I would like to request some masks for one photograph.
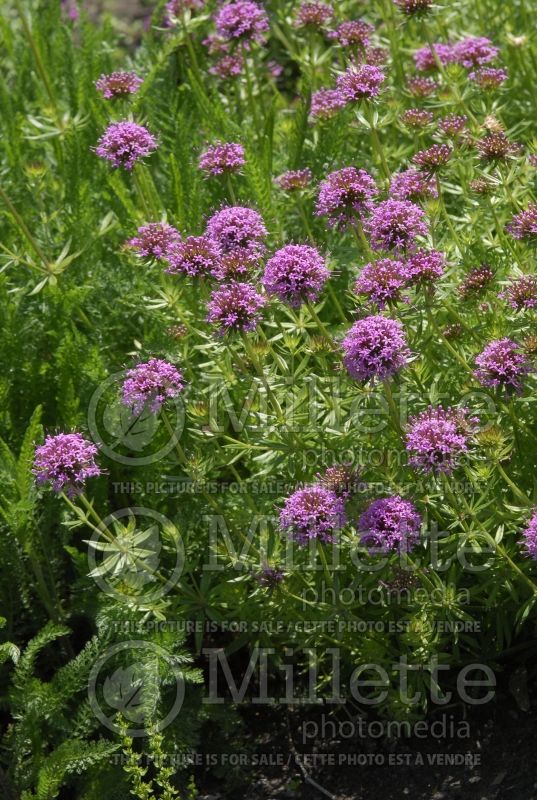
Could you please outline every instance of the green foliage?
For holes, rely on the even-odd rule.
[[[293,17],[299,2],[269,0],[271,33],[267,46],[243,51],[248,72],[222,82],[211,71],[217,57],[201,43],[212,32],[215,3],[169,28],[162,27],[163,0],[153,9],[151,30],[82,12],[78,21],[69,21],[60,2],[5,0],[0,13],[0,394],[0,700],[6,712],[0,763],[20,800],[53,800],[65,791],[83,800],[172,800],[197,794],[188,767],[173,769],[169,759],[199,749],[221,754],[248,744],[237,714],[228,707],[202,703],[206,645],[230,659],[238,686],[260,647],[270,649],[269,676],[281,698],[289,647],[304,699],[314,651],[315,691],[322,696],[330,690],[334,668],[330,648],[340,649],[342,680],[349,680],[357,664],[376,663],[389,669],[389,685],[379,713],[405,720],[425,714],[432,687],[453,688],[453,678],[434,675],[432,660],[454,670],[478,659],[500,671],[513,654],[529,661],[535,654],[537,580],[534,563],[523,555],[520,534],[537,500],[535,374],[520,397],[484,390],[472,375],[475,357],[490,339],[511,336],[535,359],[535,311],[516,312],[497,296],[512,277],[535,273],[535,249],[506,235],[505,226],[535,195],[535,169],[524,153],[485,163],[476,146],[488,130],[499,129],[536,152],[536,43],[516,38],[530,30],[528,3],[495,3],[486,16],[481,1],[437,8],[420,23],[388,13],[391,1],[375,0],[361,11],[376,27],[373,44],[390,47],[385,87],[371,119],[363,107],[345,109],[332,119],[311,121],[311,93],[332,85],[349,56],[326,37],[296,29]],[[432,234],[427,244],[447,253],[447,272],[427,293],[410,288],[406,299],[382,311],[403,321],[412,351],[411,363],[392,384],[399,422],[382,387],[352,382],[342,367],[339,342],[356,317],[377,312],[352,286],[370,257],[357,230],[331,226],[314,213],[318,186],[330,171],[353,165],[372,173],[384,198],[390,194],[382,160],[392,174],[409,166],[416,151],[441,141],[437,120],[452,111],[471,116],[439,181],[442,198],[423,201]],[[327,257],[331,279],[315,307],[291,308],[270,298],[261,328],[247,337],[219,337],[205,319],[214,282],[167,275],[159,261],[139,258],[125,243],[143,223],[166,220],[185,236],[203,234],[208,216],[228,204],[255,207],[266,221],[268,255],[288,242],[313,243]],[[76,430],[93,437],[90,409],[108,377],[154,355],[180,367],[186,381],[184,430],[172,449],[164,417],[133,420],[125,405],[118,410],[119,383],[104,388],[104,429],[116,439],[114,456],[101,447],[102,476],[88,485],[88,497],[59,498],[34,484],[33,453],[46,434]],[[338,539],[339,564],[326,566],[330,548],[306,550],[286,542],[277,524],[277,512],[293,489],[342,461],[353,461],[367,487],[348,503],[350,523]],[[436,404],[469,406],[483,422],[467,462],[449,481],[419,476],[408,467],[402,437],[408,416]],[[426,39],[445,41],[471,34],[491,36],[510,75],[506,90],[480,93],[456,64],[437,77],[442,89],[430,98],[413,98],[404,80],[414,72],[412,54]],[[371,500],[396,492],[412,499],[423,516],[425,534],[412,560],[389,558],[383,567],[362,545],[354,523]],[[130,117],[158,136],[158,150],[132,173],[114,169],[95,154],[95,146],[109,122]],[[157,508],[168,520],[154,570],[149,531],[130,518],[111,524],[92,550],[105,556],[97,567],[88,567],[88,541],[103,533],[102,520],[121,508]],[[238,176],[205,178],[198,167],[201,151],[215,141],[241,142],[247,162]],[[108,682],[94,692],[113,709],[106,726],[87,691],[94,668],[114,646],[135,640],[149,646],[134,665],[125,651],[113,654]],[[138,94],[108,103],[93,85],[101,73],[132,68],[145,79]],[[489,263],[495,279],[479,296],[461,296],[460,285],[470,268]],[[283,192],[273,180],[286,170],[308,168],[312,184],[302,192]],[[394,662],[410,657],[409,692],[422,692],[416,707],[401,701]],[[435,124],[417,132],[405,125],[402,112],[418,105],[434,113]],[[172,701],[179,675],[187,687],[181,712],[163,731],[157,724]],[[164,456],[131,465],[147,432]],[[185,548],[181,575],[172,587],[157,591],[173,567],[179,540]],[[484,569],[470,572],[458,560],[462,547]],[[357,4],[337,2],[338,19],[354,18]],[[491,181],[487,196],[471,190],[476,178]],[[282,569],[283,581],[270,585],[265,568]],[[230,784],[239,778],[221,765],[213,772]],[[146,738],[131,733],[138,717],[148,726]],[[260,284],[261,262],[245,278]],[[277,79],[268,72],[273,59],[283,68]]]

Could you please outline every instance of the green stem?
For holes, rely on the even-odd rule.
[[[320,319],[311,303],[307,302],[306,305],[311,316],[314,320],[322,336],[327,339],[331,342],[333,338],[328,331],[324,324]]]
[[[366,110],[365,114],[368,121],[371,134],[371,138],[373,151],[375,153],[385,180],[388,181],[390,177],[390,171],[387,164],[383,148],[380,141],[377,128],[374,122],[374,111],[371,101],[365,100],[364,105]]]
[[[264,371],[252,346],[246,334],[242,334],[242,339],[246,352],[253,366],[265,389],[268,398],[281,424],[285,424],[285,416],[280,405],[269,384],[265,376]]]
[[[533,504],[525,494],[519,488],[513,481],[505,471],[499,461],[496,465],[498,471],[504,480],[509,486],[512,490],[516,497],[523,501],[524,505],[532,508]]]
[[[15,4],[20,17],[24,32],[33,54],[37,71],[42,81],[50,103],[53,108],[59,130],[63,132],[64,128],[63,121],[59,112],[56,98],[54,93],[38,46],[33,34],[20,0],[15,0]]]
[[[475,521],[486,538],[490,543],[495,551],[497,551],[510,566],[524,581],[531,589],[533,594],[537,594],[537,586],[515,563],[508,554],[506,550],[498,543],[495,540],[473,513],[463,493],[460,496],[466,512]],[[453,495],[447,476],[443,474],[444,486],[447,494],[454,509],[459,508],[460,504]],[[468,526],[460,519],[461,524],[466,533],[469,533]]]
[[[44,267],[43,271],[49,273],[51,272],[51,267],[43,251],[30,232],[23,219],[4,190],[0,186],[0,197],[4,202],[23,235],[29,243],[36,254],[43,263]]]
[[[388,404],[392,424],[397,434],[401,436],[403,435],[403,431],[400,420],[400,416],[392,392],[390,382],[384,379],[383,384],[384,390]]]

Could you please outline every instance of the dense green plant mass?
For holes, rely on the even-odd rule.
[[[426,711],[431,692],[455,690],[457,670],[479,661],[499,674],[509,660],[533,658],[537,585],[535,522],[527,528],[535,503],[537,310],[535,189],[537,172],[536,46],[530,34],[532,2],[485,4],[479,0],[405,13],[414,4],[377,0],[365,6],[343,0],[319,27],[301,22],[304,3],[268,0],[252,35],[232,33],[215,2],[157,3],[146,29],[126,38],[125,26],[64,2],[5,0],[0,18],[1,63],[0,276],[0,518],[2,721],[1,790],[7,798],[51,800],[66,790],[83,799],[195,797],[188,765],[171,769],[166,759],[197,749],[244,747],[238,718],[206,698],[213,647],[230,659],[236,687],[264,647],[273,691],[285,696],[286,648],[292,648],[298,695],[331,693],[335,650],[343,693],[358,665],[378,664],[387,676],[378,712],[396,719],[414,719]],[[256,241],[235,241],[202,276],[190,274],[176,248],[205,233],[216,213],[227,206],[251,208],[267,229]],[[78,432],[96,444],[98,469],[73,489],[66,481],[53,492],[36,484],[35,451],[47,436]],[[142,126],[155,142],[132,169],[120,166],[110,125],[127,121]],[[393,321],[384,347],[404,336],[397,363],[380,372],[379,329],[375,326],[368,367],[356,324],[378,316]],[[166,377],[167,396],[136,406],[135,367],[153,359],[180,370]],[[168,223],[179,233],[171,249],[156,255],[129,241],[148,223]],[[443,407],[451,439],[430,469],[424,467],[439,430],[416,431],[431,407]],[[141,80],[130,93],[107,99],[94,83],[115,71],[133,71]],[[310,486],[332,506],[303,521],[308,500],[294,494]],[[357,17],[368,23],[353,51],[338,26]],[[397,663],[410,661],[409,694],[421,693],[415,704],[401,696]],[[396,531],[378,509],[374,502],[395,497]],[[404,198],[393,177],[410,168],[417,182]],[[217,166],[220,144],[233,144],[232,165]],[[348,174],[335,192],[329,176],[348,167],[368,173]],[[159,727],[176,701],[179,682],[185,690],[180,712]],[[101,686],[95,675],[107,658],[112,670]],[[428,70],[413,55],[429,46]],[[369,547],[374,528],[384,551]],[[139,651],[135,669],[127,660],[133,646]],[[328,111],[322,90],[335,92]],[[304,258],[312,272],[302,285]],[[238,72],[222,78],[224,64]]]

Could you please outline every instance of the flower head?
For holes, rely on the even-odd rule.
[[[356,214],[360,215],[367,209],[370,200],[378,194],[378,190],[374,180],[365,170],[359,170],[353,167],[347,167],[329,174],[325,180],[321,183],[316,208],[316,216],[328,216],[328,224],[332,226],[345,223],[352,219]]]
[[[176,397],[183,390],[184,384],[182,373],[173,365],[162,359],[151,358],[146,362],[140,363],[127,371],[125,380],[122,389],[122,401],[124,405],[130,407],[134,415],[140,414],[145,407],[153,413],[157,413],[167,400]]]
[[[206,0],[169,0],[165,6],[164,21],[164,26],[170,26],[179,20],[184,10],[195,11],[203,9]]]
[[[402,201],[389,199],[380,203],[372,209],[371,214],[365,224],[366,231],[370,234],[371,245],[374,250],[393,250],[397,252],[406,252],[415,250],[417,237],[428,235],[428,228],[423,210],[409,201]]]
[[[65,489],[67,495],[71,497],[83,491],[86,480],[101,474],[101,469],[95,462],[95,457],[98,451],[97,447],[92,443],[88,441],[79,433],[73,433],[67,434],[62,433],[54,435],[48,435],[43,445],[36,447],[33,470],[38,484],[50,482],[54,491],[59,492]]]
[[[456,137],[465,129],[468,119],[466,115],[459,115],[451,114],[439,120],[438,127],[443,134],[452,138]]]
[[[378,67],[366,64],[349,67],[337,80],[336,85],[346,103],[357,102],[366,99],[370,99],[377,96],[379,93],[381,85],[385,79],[383,71]]]
[[[410,501],[404,499],[397,494],[391,497],[374,500],[361,515],[358,522],[358,530],[361,535],[361,543],[370,548],[373,552],[386,554],[391,551],[402,553],[411,551],[419,541],[420,531],[422,521],[420,515]]]
[[[312,178],[312,174],[309,168],[304,169],[288,171],[279,176],[276,180],[276,182],[281,189],[288,192],[305,189],[310,183]]]
[[[442,66],[446,66],[454,61],[455,56],[452,44],[438,43],[434,43],[434,51],[430,46],[426,46],[418,50],[414,53],[414,60],[417,69],[421,71],[430,71],[438,69],[438,61]]]
[[[508,78],[508,72],[502,68],[492,68],[482,67],[469,73],[468,77],[478,86],[482,89],[487,90],[494,90],[501,86]]]
[[[124,97],[131,94],[135,94],[143,83],[143,79],[133,72],[114,72],[110,74],[103,74],[95,83],[97,90],[102,94],[105,99],[112,99],[118,97]]]
[[[214,274],[219,262],[220,254],[217,244],[208,236],[191,236],[173,245],[169,250],[166,258],[168,266],[165,272],[169,274],[185,274],[193,277]]]
[[[159,260],[166,257],[171,247],[179,243],[181,239],[179,232],[172,226],[161,221],[160,223],[149,223],[138,228],[138,232],[136,236],[127,241],[126,246],[135,250],[140,256],[153,258]]]
[[[245,165],[244,148],[241,144],[233,143],[218,143],[211,146],[200,156],[199,165],[200,169],[209,175],[216,176],[229,173],[238,172],[241,167]]]
[[[324,88],[313,93],[311,100],[311,114],[313,118],[327,119],[331,118],[340,110],[344,107],[346,103],[345,99],[340,91],[336,89],[330,89]]]
[[[426,173],[431,174],[442,168],[450,160],[452,153],[452,148],[445,144],[435,144],[429,148],[418,152],[411,160],[422,169]]]
[[[208,321],[218,326],[221,335],[231,332],[254,330],[261,318],[260,310],[265,306],[266,300],[251,284],[234,281],[213,291],[208,304]]]
[[[370,37],[374,30],[372,25],[362,20],[352,20],[341,23],[335,31],[330,34],[330,38],[336,41],[342,48],[356,48],[364,50],[368,47],[370,41]]]
[[[332,491],[322,486],[312,485],[296,491],[285,500],[284,506],[280,513],[280,525],[283,530],[289,532],[293,539],[302,545],[306,545],[310,540],[318,540],[326,542],[334,541],[334,534],[346,524],[344,501]]]
[[[269,24],[266,12],[259,4],[250,0],[234,0],[221,6],[217,12],[215,18],[217,33],[223,40],[235,40],[263,42],[269,29]]]
[[[499,54],[499,49],[493,45],[491,41],[485,37],[469,37],[460,41],[453,45],[454,61],[469,69],[475,67],[481,66],[493,60]]]
[[[485,263],[470,270],[461,284],[459,288],[460,294],[465,298],[481,295],[486,289],[492,281],[494,277],[493,271]]]
[[[506,227],[510,234],[517,239],[525,239],[532,243],[537,241],[537,203],[530,203],[527,209],[513,216],[512,221]]]
[[[407,346],[404,330],[402,325],[399,321],[380,316],[368,316],[355,322],[341,343],[344,355],[343,362],[349,373],[354,379],[364,382],[375,379],[383,380],[392,376],[406,365],[410,352]]]
[[[410,453],[409,464],[414,467],[425,472],[438,472],[451,473],[458,464],[460,457],[468,452],[468,441],[478,422],[477,418],[470,418],[466,409],[431,407],[409,420],[409,428],[406,438],[406,449]]]
[[[314,302],[328,279],[330,274],[324,259],[316,249],[310,246],[290,244],[285,246],[276,252],[267,262],[262,280],[266,290],[269,294],[275,295],[282,301],[296,307],[305,301]]]
[[[499,295],[499,297],[505,300],[516,310],[531,309],[537,307],[537,277],[533,275],[524,275],[520,277],[513,279]]]
[[[338,496],[346,500],[356,493],[365,489],[365,483],[360,479],[361,473],[360,468],[355,469],[349,464],[336,464],[327,468],[323,474],[317,474],[317,478],[319,482],[323,487],[332,491]]]
[[[519,349],[517,343],[508,338],[491,341],[475,359],[477,368],[474,374],[481,385],[492,388],[505,388],[520,394],[523,390],[523,377],[532,371],[529,363]]]
[[[420,250],[413,254],[406,262],[406,267],[409,273],[409,282],[415,284],[426,284],[433,285],[443,275],[445,267],[445,254],[436,250],[433,249],[429,250]]]
[[[421,98],[427,97],[433,94],[438,88],[438,84],[431,78],[416,76],[418,77],[411,78],[407,81],[407,85],[410,92],[414,97]]]
[[[209,69],[210,74],[214,75],[224,80],[240,75],[242,73],[244,66],[244,59],[240,53],[236,53],[232,54],[227,54],[218,59]]]
[[[537,560],[537,512],[534,512],[525,529],[522,534],[527,555],[536,560]]]
[[[298,9],[295,20],[296,27],[309,27],[318,29],[322,28],[331,20],[334,15],[334,10],[332,6],[317,0],[314,2],[302,2]]]
[[[408,127],[414,129],[422,129],[431,123],[434,117],[432,113],[425,109],[413,108],[405,111],[401,116],[401,121]]]
[[[218,245],[220,249],[224,254],[232,252],[241,252],[247,257],[261,257],[265,250],[263,242],[268,233],[260,214],[251,208],[238,206],[223,207],[207,221],[207,233]]]
[[[411,168],[394,175],[391,180],[389,193],[392,198],[396,200],[410,200],[414,202],[430,198],[436,198],[438,195],[436,184],[433,178],[421,171]]]
[[[151,154],[157,147],[157,142],[154,136],[144,127],[129,121],[121,121],[110,125],[101,137],[95,151],[98,156],[111,162],[114,167],[122,167],[131,171],[137,161]]]
[[[433,3],[433,0],[394,0],[395,5],[399,7],[402,12],[409,16],[420,15],[429,11]]]
[[[476,146],[482,160],[486,162],[496,162],[505,160],[511,156],[517,155],[520,151],[520,144],[510,142],[505,133],[499,131],[495,131],[488,134],[478,141]]]
[[[355,293],[366,295],[379,309],[383,309],[388,302],[399,300],[401,296],[401,291],[408,283],[410,275],[407,265],[401,261],[386,258],[366,264],[363,268],[354,288]]]

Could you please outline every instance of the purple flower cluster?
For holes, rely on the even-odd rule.
[[[337,496],[347,500],[355,493],[366,490],[366,484],[361,479],[361,468],[353,468],[351,464],[343,464],[335,464],[329,467],[321,474],[317,473],[317,478],[320,484],[326,488],[334,492]]]
[[[244,59],[240,53],[233,54],[227,54],[218,59],[209,69],[210,74],[214,75],[224,80],[240,75],[242,73],[244,66]]]
[[[409,273],[409,282],[419,284],[434,284],[444,274],[445,264],[445,255],[439,251],[432,249],[430,250],[420,250],[410,256],[406,263],[406,266]]]
[[[439,120],[438,127],[443,134],[452,138],[456,137],[465,129],[468,119],[466,115],[459,115],[451,114]]]
[[[358,522],[358,529],[361,535],[361,543],[370,548],[373,553],[387,554],[392,551],[400,553],[410,552],[419,542],[422,519],[413,504],[397,495],[391,497],[374,500],[361,515]]]
[[[380,316],[367,317],[357,321],[347,333],[342,342],[342,347],[344,355],[343,362],[351,377],[362,382],[376,379],[383,380],[391,377],[406,365],[410,352],[408,348],[403,327],[399,321]]]
[[[356,215],[361,215],[368,207],[369,201],[378,194],[378,190],[374,180],[365,170],[359,170],[353,167],[347,167],[330,173],[320,186],[316,210],[316,216],[327,216],[329,225],[345,224]]]
[[[305,189],[309,184],[312,178],[312,174],[310,168],[304,168],[306,169],[288,171],[279,176],[276,180],[276,182],[281,189],[288,192]]]
[[[365,99],[371,99],[379,94],[381,84],[385,81],[385,76],[382,70],[375,66],[364,64],[348,68],[337,80],[336,85],[345,103],[349,103],[358,102]]]
[[[341,23],[335,31],[330,34],[330,38],[336,41],[342,48],[356,48],[364,51],[368,46],[370,41],[370,37],[374,30],[372,25],[362,20],[352,20]]]
[[[410,79],[407,82],[408,89],[413,96],[419,98],[424,98],[433,94],[438,88],[438,84],[431,78],[418,76]]]
[[[534,512],[522,534],[526,551],[529,556],[537,561],[537,512]]]
[[[171,247],[167,255],[168,266],[165,271],[169,274],[185,274],[192,277],[213,275],[219,264],[220,254],[218,247],[214,241],[207,236],[190,236]]]
[[[470,72],[468,77],[483,90],[492,90],[496,89],[504,83],[508,79],[508,74],[506,70],[502,68],[492,68],[482,67],[480,69]]]
[[[165,5],[164,22],[164,26],[170,26],[179,19],[184,11],[195,11],[203,9],[206,0],[171,0]]]
[[[207,234],[216,243],[223,254],[234,252],[243,254],[246,259],[259,259],[263,254],[265,249],[263,242],[267,235],[267,230],[260,214],[251,208],[238,206],[232,206],[223,208],[212,216],[207,223]]]
[[[477,142],[476,146],[482,160],[486,162],[495,162],[505,160],[520,153],[520,144],[511,142],[503,131],[492,131]]]
[[[234,0],[221,6],[217,12],[215,18],[217,32],[220,37],[225,40],[255,41],[262,44],[269,29],[269,21],[265,10],[257,3],[250,0]]]
[[[485,263],[470,270],[461,284],[459,288],[460,294],[465,298],[473,296],[478,296],[483,293],[492,281],[494,277],[493,271]]]
[[[448,162],[452,154],[452,148],[445,144],[435,144],[429,148],[418,152],[413,158],[412,161],[428,174],[432,174],[440,169]]]
[[[146,407],[153,413],[157,413],[166,401],[179,395],[184,386],[183,376],[177,368],[165,360],[153,358],[146,362],[138,364],[127,371],[125,380],[122,389],[122,403],[131,409],[133,414],[140,414]]]
[[[452,45],[443,43],[434,43],[434,50],[429,46],[425,46],[414,53],[414,60],[417,69],[421,71],[429,71],[438,69],[438,61],[442,66],[446,66],[454,61],[454,53]]]
[[[245,158],[244,149],[241,144],[233,143],[218,143],[211,146],[200,156],[199,165],[200,169],[210,175],[216,176],[228,173],[238,172],[245,164]]]
[[[517,239],[525,239],[533,243],[537,240],[537,203],[530,203],[527,209],[513,216],[512,220],[506,227],[510,234]]]
[[[266,300],[251,284],[232,281],[228,285],[220,287],[212,292],[208,305],[208,321],[218,326],[220,335],[232,332],[244,332],[254,330],[261,318],[260,310],[266,305]]]
[[[430,10],[434,0],[394,0],[395,5],[399,7],[402,12],[409,16],[411,16],[423,14]]]
[[[118,97],[124,97],[131,94],[135,94],[143,83],[143,79],[133,72],[123,72],[119,71],[108,74],[103,74],[95,83],[97,90],[102,94],[105,99],[112,99]]]
[[[468,452],[468,441],[478,421],[477,418],[469,418],[467,409],[431,407],[409,420],[409,428],[406,438],[406,449],[410,453],[409,464],[414,467],[427,473],[434,472],[441,472],[450,474],[457,465],[461,456]]]
[[[95,151],[98,156],[111,162],[115,168],[122,167],[128,170],[132,170],[137,161],[149,155],[157,149],[157,142],[154,136],[144,127],[129,121],[121,121],[110,125],[101,137]]]
[[[87,479],[101,474],[101,468],[94,462],[98,449],[94,444],[88,441],[79,433],[73,433],[67,434],[62,433],[54,435],[47,435],[44,444],[36,447],[33,469],[38,484],[51,483],[54,492],[60,492],[65,489],[67,496],[72,497],[81,492]]]
[[[310,246],[289,244],[277,251],[269,260],[266,265],[262,280],[263,285],[268,293],[276,296],[284,302],[297,308],[303,301],[314,302],[328,279],[330,274],[326,266],[324,259],[316,249]]]
[[[429,231],[423,210],[409,201],[402,201],[390,199],[382,202],[373,208],[370,215],[365,224],[366,229],[370,237],[371,245],[374,250],[381,250],[401,252],[411,252],[416,249],[416,238],[427,236]]]
[[[507,337],[489,343],[475,359],[477,368],[474,374],[477,379],[483,386],[495,389],[502,388],[521,394],[523,390],[523,378],[532,371],[530,364],[519,350],[517,343]]]
[[[311,113],[312,117],[322,119],[328,119],[332,117],[346,105],[345,100],[340,91],[336,89],[323,88],[318,90],[312,95],[311,102]]]
[[[296,14],[295,23],[296,27],[309,27],[321,29],[331,20],[334,15],[334,8],[326,3],[318,2],[318,0],[314,2],[302,2]]]
[[[505,300],[516,310],[531,309],[537,307],[537,277],[533,275],[524,275],[518,278],[513,279],[499,295],[499,297]]]
[[[414,202],[430,198],[436,198],[438,193],[435,181],[431,176],[423,173],[422,171],[410,168],[394,175],[391,180],[389,193],[392,198],[396,200],[409,200]]]
[[[426,46],[415,52],[414,58],[417,69],[423,71],[438,69],[438,62],[444,67],[456,63],[468,69],[479,67],[495,59],[499,51],[486,37],[469,37],[454,44],[437,42],[430,46]]]
[[[387,303],[400,299],[402,289],[409,283],[410,273],[405,262],[385,258],[366,264],[363,268],[354,288],[355,293],[366,295],[379,309],[383,309]]]
[[[312,540],[330,542],[334,540],[334,534],[342,528],[346,523],[345,505],[343,499],[337,496],[335,492],[319,485],[312,485],[296,491],[285,500],[284,506],[280,513],[280,526],[284,531],[288,531],[292,538],[301,545],[305,545]]]
[[[493,45],[491,41],[485,37],[469,37],[456,43],[453,47],[454,61],[468,69],[479,67],[495,59],[499,53],[499,49]]]
[[[405,111],[401,116],[401,121],[408,127],[415,129],[420,129],[424,128],[432,122],[435,116],[429,111],[425,109],[413,108]]]
[[[161,222],[159,223],[149,223],[138,228],[137,235],[126,242],[126,246],[135,250],[140,256],[152,258],[159,260],[167,257],[170,249],[179,244],[181,237],[179,232],[172,226],[166,223]]]

